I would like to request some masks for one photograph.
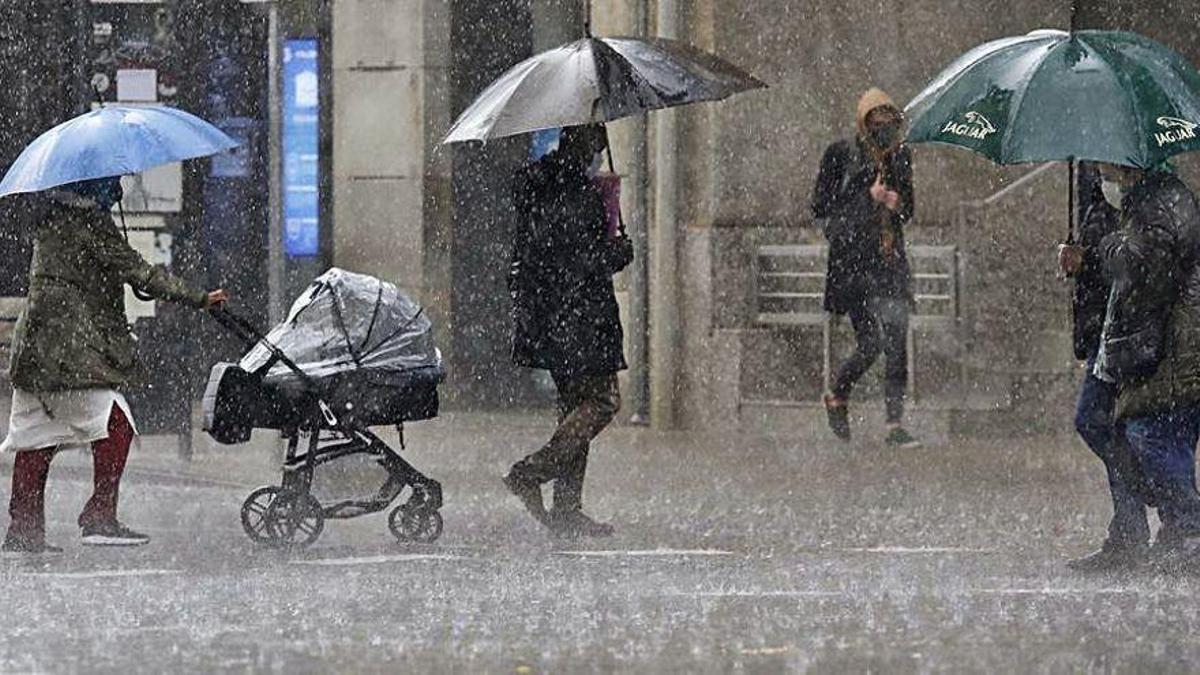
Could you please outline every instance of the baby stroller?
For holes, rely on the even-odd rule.
[[[439,537],[443,529],[441,484],[422,474],[368,429],[372,426],[397,425],[403,449],[403,423],[437,417],[439,401],[436,387],[445,377],[441,356],[432,341],[431,324],[420,308],[390,283],[333,268],[314,280],[292,307],[286,319],[265,336],[247,321],[223,308],[211,312],[217,321],[248,344],[249,350],[238,364],[220,363],[212,368],[203,401],[204,428],[219,444],[247,443],[254,428],[279,430],[287,441],[281,484],[255,489],[244,501],[240,516],[245,533],[255,542],[276,546],[307,546],[320,536],[326,519],[352,518],[384,510],[407,490],[409,498],[391,511],[387,521],[390,531],[399,541],[430,543]],[[323,505],[310,492],[316,467],[360,453],[370,456],[388,472],[386,481],[372,497]]]

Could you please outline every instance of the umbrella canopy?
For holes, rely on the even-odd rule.
[[[969,51],[946,69],[905,108],[910,120],[909,142],[943,143],[971,149],[1000,164],[1072,160],[1090,160],[1146,168],[1155,166],[1174,154],[1200,149],[1200,74],[1183,57],[1160,43],[1129,32],[1045,30],[990,42]]]
[[[236,147],[236,142],[211,124],[182,110],[168,107],[133,107],[106,105],[57,126],[42,134],[20,154],[0,183],[0,196],[39,191],[87,179],[135,174],[160,165],[214,154]]]
[[[545,129],[606,122],[652,110],[725,98],[733,94],[767,85],[720,58],[679,42],[665,39],[595,38],[590,37],[538,54],[517,64],[489,86],[455,122],[444,142],[482,141]]]

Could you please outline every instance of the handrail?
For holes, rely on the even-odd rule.
[[[965,200],[959,203],[966,206],[977,207],[990,206],[1004,199],[1011,193],[1027,185],[1051,169],[1061,165],[1061,162],[1046,162],[1027,172],[1011,184],[1005,186],[993,194],[983,199],[973,200]]]

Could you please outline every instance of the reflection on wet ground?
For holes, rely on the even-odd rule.
[[[618,524],[617,538],[590,542],[557,541],[538,530],[496,480],[510,462],[537,445],[547,426],[542,419],[450,416],[409,431],[410,460],[446,485],[445,534],[435,546],[401,546],[390,540],[384,515],[330,523],[313,549],[291,553],[256,549],[240,532],[237,509],[250,487],[278,480],[268,448],[208,449],[187,466],[147,441],[123,490],[123,517],[156,536],[150,548],[136,551],[84,551],[71,524],[90,478],[83,459],[66,457],[50,478],[51,535],[68,553],[48,561],[0,561],[0,586],[7,610],[0,619],[0,671],[173,670],[370,671],[423,670],[564,672],[619,669],[645,672],[812,671],[856,672],[1193,670],[1200,661],[1198,580],[1150,575],[1084,577],[1068,573],[1061,563],[1099,543],[1107,515],[1100,466],[1073,440],[966,442],[903,452],[863,444],[848,448],[821,439],[717,437],[617,429],[595,447],[586,502],[595,514]],[[317,487],[333,494],[369,477],[369,467],[347,466]]]

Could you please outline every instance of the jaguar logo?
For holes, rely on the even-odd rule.
[[[980,140],[984,140],[990,135],[996,132],[997,128],[983,115],[976,111],[969,111],[963,115],[964,121],[949,121],[942,130],[943,134],[948,134]]]
[[[1196,130],[1200,125],[1185,119],[1169,116],[1159,116],[1155,122],[1165,130],[1154,133],[1155,140],[1160,148],[1175,143],[1196,138]]]

